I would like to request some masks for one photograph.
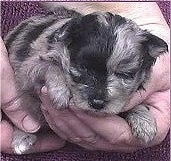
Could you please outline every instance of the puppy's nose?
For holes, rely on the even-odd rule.
[[[95,109],[99,110],[104,108],[104,101],[102,100],[97,99],[93,99],[92,103],[92,107]]]

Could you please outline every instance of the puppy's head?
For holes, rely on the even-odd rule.
[[[95,13],[84,16],[81,16],[73,19],[69,22],[63,36],[63,40],[70,54],[70,74],[72,81],[71,89],[74,101],[77,106],[88,110],[105,112],[110,113],[119,113],[124,105],[130,98],[131,94],[140,89],[143,88],[143,84],[148,79],[152,65],[154,64],[157,57],[161,54],[167,51],[167,44],[161,39],[144,30],[142,30],[132,21],[117,15],[113,15],[110,13]]]

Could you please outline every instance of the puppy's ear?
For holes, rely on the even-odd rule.
[[[74,37],[76,37],[77,39],[78,35],[83,31],[80,31],[80,26],[82,18],[82,15],[80,15],[78,16],[73,18],[68,21],[61,27],[55,31],[54,37],[55,41],[57,41],[64,42],[66,45],[71,42]]]
[[[143,62],[141,66],[141,73],[140,71],[141,75],[140,77],[141,79],[142,80],[138,82],[142,82],[138,88],[138,90],[140,89],[144,89],[143,84],[144,83],[146,79],[148,79],[152,65],[154,65],[155,62],[158,56],[161,56],[159,55],[163,54],[168,51],[168,46],[166,42],[158,37],[149,33],[147,33],[146,36],[146,41],[144,43],[144,47],[145,45],[144,51]]]
[[[149,33],[147,36],[146,47],[148,48],[148,52],[151,57],[155,58],[162,54],[166,52],[168,52],[168,46],[166,42],[158,37]]]
[[[54,37],[55,40],[58,41],[63,41],[68,35],[68,31],[67,31],[69,26],[69,22],[67,22],[67,23],[62,26],[62,27],[57,30],[56,31]]]

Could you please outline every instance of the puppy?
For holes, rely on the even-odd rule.
[[[67,108],[72,106],[96,113],[115,114],[119,114],[124,106],[130,99],[133,93],[143,88],[143,84],[147,81],[150,75],[151,69],[155,62],[156,58],[168,50],[167,44],[161,39],[142,29],[132,21],[123,17],[109,13],[93,13],[86,15],[82,15],[74,11],[61,8],[54,14],[50,14],[32,17],[22,22],[12,31],[6,36],[5,43],[8,51],[11,64],[15,72],[16,82],[18,89],[18,96],[22,99],[21,107],[25,107],[34,117],[44,124],[44,119],[39,108],[41,103],[39,98],[38,93],[43,85],[47,86],[49,95],[57,109]],[[133,134],[140,142],[148,143],[153,140],[157,131],[156,123],[149,113],[147,105],[141,104],[124,114],[124,117],[130,126]],[[13,143],[12,143],[14,151],[18,154],[22,154],[26,152],[30,149],[32,144],[36,141],[36,134],[31,134],[16,130],[14,133]]]

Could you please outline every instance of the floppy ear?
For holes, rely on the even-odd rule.
[[[143,53],[144,51],[143,59],[141,67],[141,71],[140,72],[141,76],[140,77],[141,81],[138,82],[142,82],[141,83],[138,88],[138,90],[140,89],[144,89],[143,84],[145,83],[146,79],[148,79],[150,74],[150,70],[152,66],[155,62],[158,56],[161,56],[159,55],[163,54],[168,51],[168,46],[165,41],[156,36],[149,33],[147,33],[146,37],[146,41],[144,43],[144,48],[145,46]]]
[[[78,37],[79,33],[83,32],[84,31],[80,31],[79,26],[82,19],[82,16],[80,15],[76,17],[74,17],[65,23],[63,26],[56,30],[53,36],[53,40],[54,38],[56,42],[57,41],[64,42],[65,44],[66,45],[71,42],[73,38]]]
[[[168,51],[168,46],[166,42],[160,38],[156,36],[149,33],[147,36],[146,46],[148,50],[149,55],[154,58],[155,58],[164,53]]]
[[[69,24],[69,22],[68,22],[65,24],[57,30],[56,30],[53,38],[54,38],[56,42],[58,41],[63,42],[64,39],[68,36],[68,32],[67,32]]]

